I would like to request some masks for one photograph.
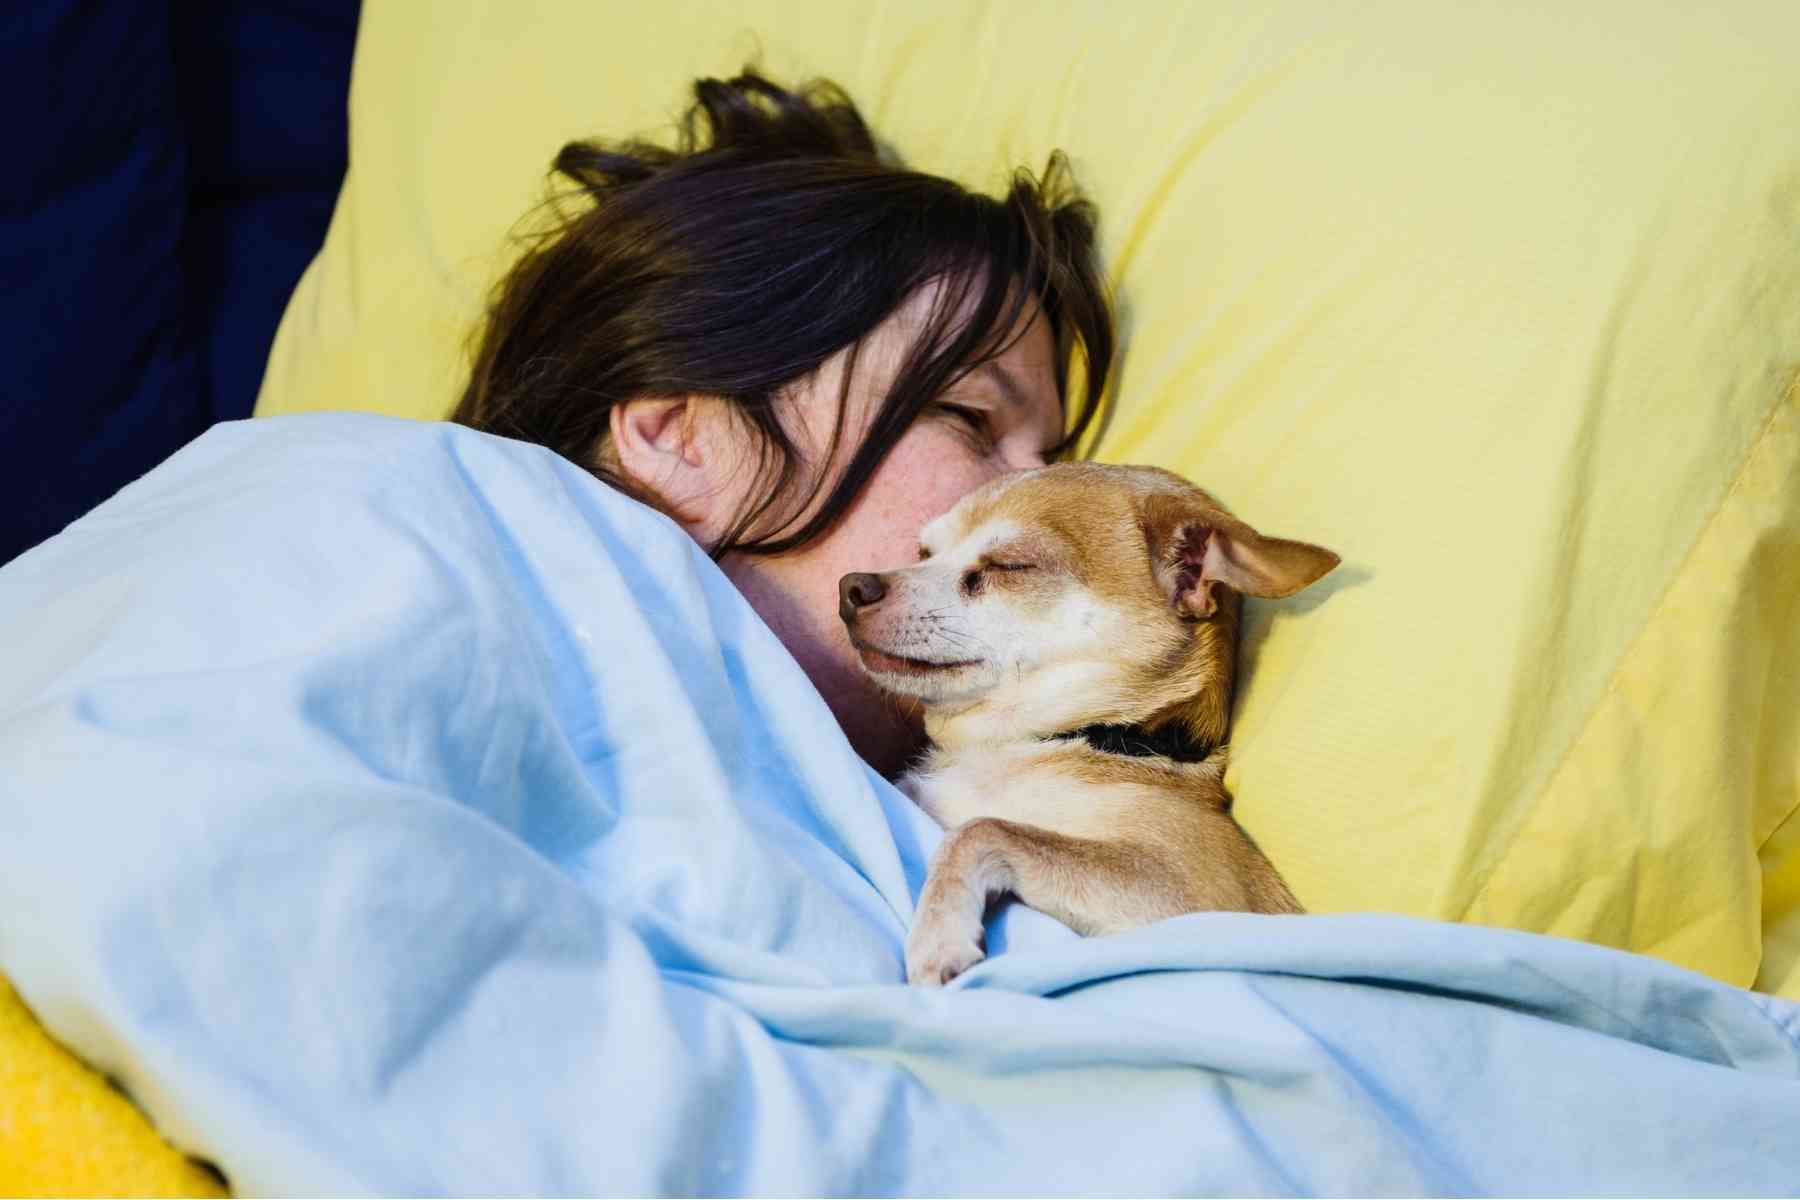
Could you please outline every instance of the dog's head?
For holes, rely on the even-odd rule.
[[[959,740],[1041,735],[1093,723],[1161,724],[1183,720],[1193,736],[1213,744],[1224,741],[1229,711],[1240,595],[1283,597],[1297,592],[1337,566],[1339,556],[1316,545],[1262,536],[1185,479],[1160,469],[1075,463],[1010,474],[972,493],[922,530],[919,564],[878,574],[854,573],[840,580],[840,614],[870,676],[886,690],[922,702],[934,738],[958,731]]]

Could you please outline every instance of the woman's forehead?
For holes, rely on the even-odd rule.
[[[867,381],[864,390],[880,397],[925,336],[954,337],[973,316],[979,297],[967,292],[955,313],[944,313],[937,307],[947,284],[939,277],[915,290],[857,346],[842,349],[833,359],[845,363],[854,351],[854,370]],[[977,377],[994,385],[1002,400],[1023,410],[1052,399],[1060,413],[1062,397],[1058,394],[1054,338],[1043,310],[1035,300],[1026,301],[1011,328],[986,340],[993,350],[983,355],[962,378]]]

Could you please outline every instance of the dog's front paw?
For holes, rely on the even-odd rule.
[[[927,920],[916,925],[909,936],[906,949],[907,982],[920,986],[943,986],[985,958],[985,951],[980,943],[981,927],[977,925],[972,935],[955,927],[949,922]]]

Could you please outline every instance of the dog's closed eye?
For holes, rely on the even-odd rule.
[[[966,572],[961,580],[964,593],[972,597],[980,593],[986,577],[990,572],[1017,573],[1030,572],[1038,569],[1038,564],[1025,562],[1006,562],[989,560]]]

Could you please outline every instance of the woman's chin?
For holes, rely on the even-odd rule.
[[[841,721],[852,746],[864,760],[886,778],[893,779],[902,774],[927,746],[921,705],[871,688],[871,702],[851,721]]]

